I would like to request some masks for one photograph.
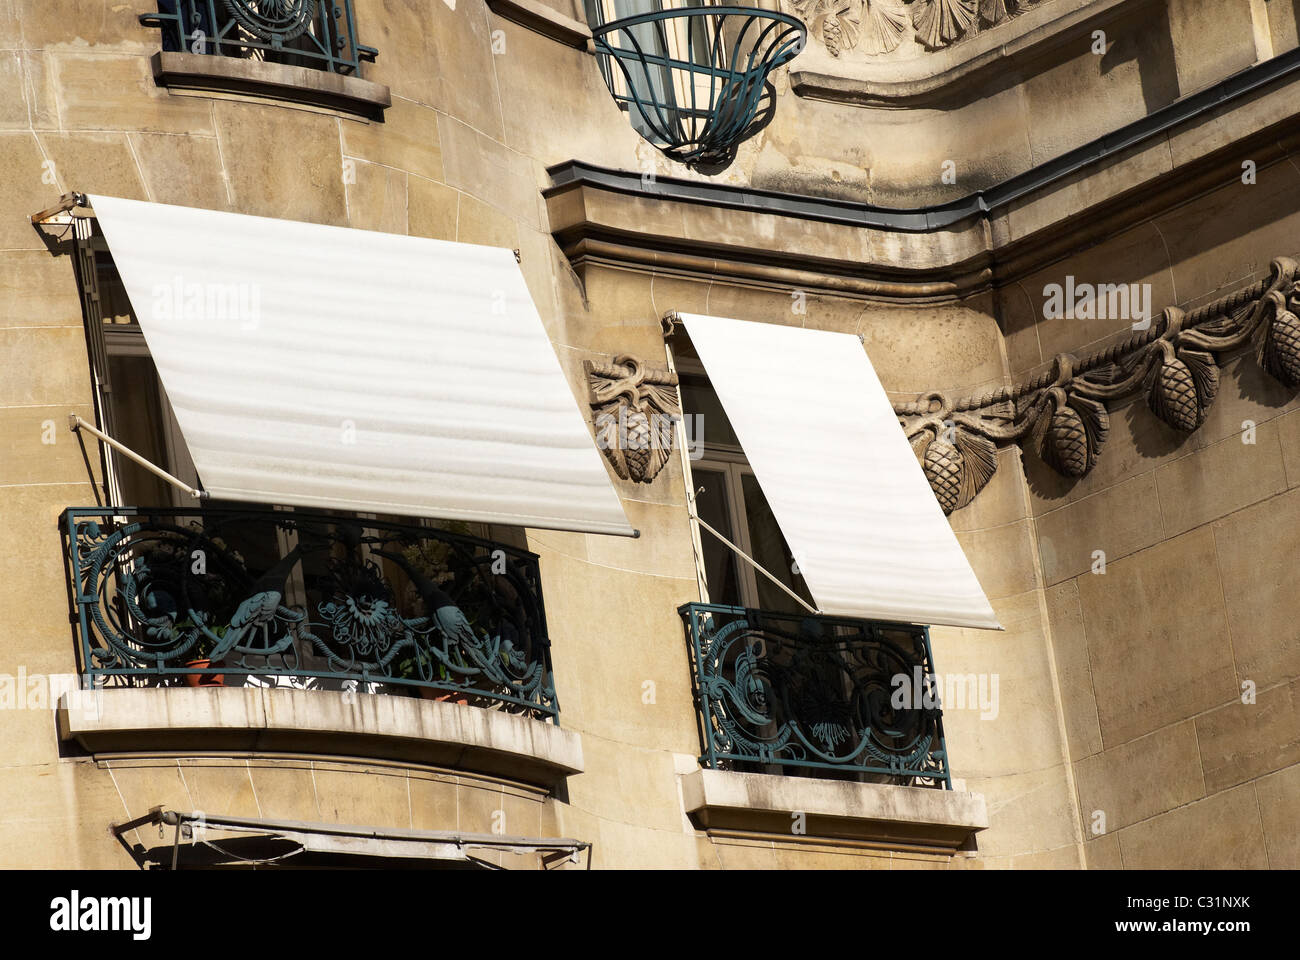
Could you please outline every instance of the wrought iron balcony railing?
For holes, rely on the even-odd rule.
[[[703,753],[699,761],[707,768],[824,776],[845,776],[868,781],[952,789],[927,628],[844,618],[778,613],[720,605],[692,603],[680,607],[690,643],[695,698]]]
[[[121,507],[65,510],[63,521],[71,600],[79,633],[80,670],[91,686],[238,685],[313,687],[418,695],[557,721],[558,709],[553,685],[537,555],[510,546],[440,529],[293,511],[216,509],[158,510]]]
[[[358,43],[351,0],[158,0],[158,12],[140,15],[142,25],[161,29],[163,51],[219,55],[308,67],[345,74],[357,74],[362,61],[374,62],[379,51]]]
[[[757,133],[770,118],[775,106],[768,79],[773,70],[794,58],[804,47],[807,31],[802,21],[790,15],[748,7],[717,5],[687,5],[661,10],[659,0],[646,0],[647,12],[606,20],[604,2],[588,0],[594,44],[604,79],[614,99],[627,110],[635,130],[669,157],[692,166],[718,168],[731,162],[740,143]]]

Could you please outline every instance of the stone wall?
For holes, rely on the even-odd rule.
[[[1056,475],[1032,454],[1024,454],[1026,488],[1065,711],[1066,729],[1090,867],[1296,867],[1295,796],[1300,779],[1300,637],[1296,627],[1300,606],[1286,579],[1300,532],[1299,397],[1263,372],[1250,351],[1223,364],[1221,388],[1204,424],[1190,436],[1179,433],[1154,417],[1140,398],[1111,411],[1111,435],[1094,471],[1075,483]],[[1296,255],[1300,177],[1294,163],[1285,161],[1260,169],[1257,184],[1232,183],[1003,290],[1009,318],[1042,303],[1042,285],[1065,280],[1150,283],[1154,304],[1200,305],[1266,275],[1269,255]],[[1115,322],[1040,321],[1007,339],[1012,370],[1027,372],[1060,350],[1083,351]],[[1093,834],[1094,810],[1106,814],[1106,833]],[[1255,687],[1257,703],[1241,703],[1247,681]],[[1096,572],[1094,551],[1104,552],[1105,575]]]
[[[990,487],[951,520],[1007,631],[997,635],[947,629],[933,633],[940,670],[999,674],[1002,698],[997,720],[955,710],[946,717],[954,774],[989,799],[991,823],[972,858],[752,837],[708,838],[684,817],[678,782],[699,750],[678,604],[697,598],[681,467],[674,458],[654,485],[617,484],[639,541],[533,530],[527,544],[540,554],[562,724],[581,733],[587,769],[555,800],[492,781],[362,760],[166,757],[102,763],[61,750],[49,710],[0,712],[0,863],[27,866],[130,866],[106,827],[159,803],[231,814],[490,832],[492,811],[510,807],[511,828],[593,841],[597,866],[1038,866],[1211,864],[1295,865],[1297,617],[1279,576],[1298,529],[1295,401],[1265,384],[1248,360],[1235,366],[1209,424],[1179,443],[1142,410],[1115,419],[1110,447],[1094,475],[1068,489],[1010,448]],[[1113,332],[1040,323],[1034,291],[1062,273],[1151,281],[1157,303],[1193,304],[1266,269],[1269,256],[1294,251],[1294,163],[1269,166],[1248,195],[1227,189],[1122,234],[1027,281],[959,301],[812,295],[804,315],[791,314],[789,289],[662,271],[589,265],[578,277],[550,235],[545,166],[573,158],[614,168],[696,177],[643,144],[610,99],[592,57],[491,13],[481,1],[354,0],[360,40],[381,50],[362,75],[392,89],[385,124],[292,106],[158,89],[148,66],[158,35],[136,23],[148,0],[0,0],[0,432],[0,511],[8,547],[0,557],[0,673],[73,673],[75,664],[56,515],[94,500],[76,443],[63,426],[70,410],[92,419],[81,309],[67,246],[51,249],[25,218],[71,190],[517,248],[528,285],[579,399],[583,359],[623,351],[653,362],[664,354],[658,320],[666,310],[696,311],[860,333],[886,388],[900,401],[931,389],[982,390]],[[797,97],[781,73],[776,120],[718,180],[911,207],[954,198],[1022,171],[1255,61],[1257,38],[1243,4],[1195,2],[1151,22],[1138,12],[1110,27],[1117,48],[1101,59],[1084,49],[1031,55],[990,92],[973,81],[948,83],[938,105],[901,110]],[[1266,3],[1275,53],[1297,44],[1290,4]],[[1234,706],[1240,679],[1257,680],[1258,706]],[[1103,579],[1079,564],[1099,547],[1113,564]],[[1244,418],[1259,422],[1257,445],[1237,447]],[[1092,840],[1091,810],[1107,810],[1110,832]],[[942,160],[957,161],[957,183],[941,182]],[[872,256],[886,263],[894,247],[881,242]]]

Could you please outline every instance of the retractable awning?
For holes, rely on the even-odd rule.
[[[999,629],[1000,625],[928,484],[859,339],[855,335],[683,313],[683,322],[816,602],[823,613],[891,621]]]
[[[634,534],[531,298],[512,250],[96,196],[90,199],[203,484],[214,498],[630,535]]]
[[[119,839],[144,826],[173,827],[172,837],[152,850],[138,848],[136,858],[175,869],[187,866],[239,866],[281,864],[291,867],[308,860],[313,864],[369,861],[386,866],[408,862],[459,864],[495,869],[551,869],[563,863],[577,863],[584,858],[589,869],[591,843],[569,838],[535,838],[447,831],[434,831],[231,816],[169,810],[157,805],[141,816],[110,828]]]

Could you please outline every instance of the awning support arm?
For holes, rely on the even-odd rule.
[[[688,516],[697,525],[693,533],[693,547],[700,550],[698,530],[701,526],[812,614],[820,615],[821,611],[813,607],[730,540],[700,518],[696,509],[696,494],[692,489],[693,483],[689,460],[686,454],[686,438],[683,417],[677,421],[679,450],[682,457],[684,474],[686,479],[686,493]],[[661,319],[662,330],[665,341],[665,351],[669,369],[676,373],[669,339],[673,336],[677,324],[681,322],[677,311],[668,311]],[[697,553],[696,559],[697,577],[701,590],[701,600],[706,598],[707,585],[704,575],[702,559]],[[679,409],[683,410],[681,390],[678,384],[677,391]]]
[[[711,534],[747,562],[757,571],[765,576],[783,591],[811,613],[819,616],[822,612],[810,605],[775,576],[756,561],[735,544],[698,516],[693,507],[689,509],[691,519]],[[695,502],[692,496],[691,503]]]
[[[694,516],[695,510],[693,489],[694,483],[687,446],[687,436],[685,426],[685,410],[680,381],[674,386],[677,402],[677,409],[682,416],[677,417],[674,425],[679,455],[684,476],[688,515]],[[700,599],[704,604],[709,601],[707,579],[698,525],[692,525],[690,529],[693,556]],[[670,338],[677,314],[670,312],[663,317],[664,345],[667,369],[675,375],[676,369]]]
[[[56,206],[32,215],[30,219],[33,224],[39,227],[49,225],[67,225],[78,215],[73,212],[78,208],[86,208],[89,204],[85,194],[73,192],[62,196]]]
[[[209,493],[191,486],[151,462],[115,439],[106,434],[74,413],[69,415],[69,427],[72,432],[86,431],[130,459],[170,484],[187,493],[195,499],[209,499]]]

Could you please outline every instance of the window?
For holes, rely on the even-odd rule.
[[[722,406],[684,332],[679,332],[674,343],[675,362],[679,373],[684,414],[694,417],[703,442],[703,457],[690,465],[699,517],[734,543],[811,605],[813,600],[804,579],[797,571],[794,558]],[[781,612],[807,612],[786,593],[705,530],[700,534],[709,602]]]
[[[620,107],[628,112],[634,130],[660,148],[668,143],[662,131],[702,124],[710,115],[718,78],[673,70],[670,62],[686,62],[708,67],[716,44],[710,41],[709,24],[702,18],[672,18],[648,21],[629,27],[624,33],[605,34],[605,43],[624,53],[622,66],[630,72],[626,75],[610,58],[599,58],[605,78]],[[696,0],[585,0],[588,22],[593,30],[621,19],[675,9],[689,9],[706,5]]]

